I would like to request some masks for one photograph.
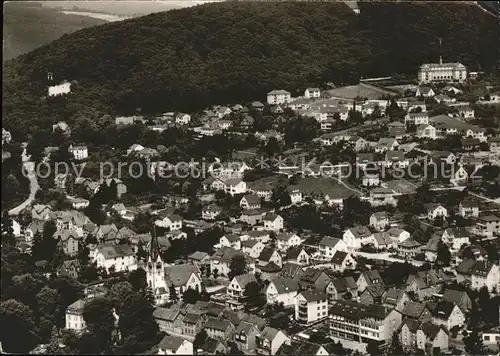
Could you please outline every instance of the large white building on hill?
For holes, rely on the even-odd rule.
[[[440,56],[440,63],[429,63],[421,65],[418,74],[418,80],[420,83],[443,82],[450,82],[454,81],[463,82],[467,79],[467,69],[463,64],[459,63],[443,63]]]

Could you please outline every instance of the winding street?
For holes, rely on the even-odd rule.
[[[36,194],[39,189],[39,186],[35,170],[34,162],[29,161],[29,158],[24,151],[22,156],[23,164],[23,171],[27,173],[27,177],[30,182],[30,194],[28,198],[22,203],[9,211],[9,215],[18,215],[22,211],[33,203]]]

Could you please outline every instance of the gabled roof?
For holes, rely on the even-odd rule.
[[[98,251],[102,253],[105,259],[115,259],[121,257],[130,256],[134,256],[134,252],[132,247],[128,245],[103,244],[99,246],[98,247]]]
[[[336,252],[332,258],[331,263],[335,265],[341,265],[347,257],[349,255],[347,252],[341,251],[336,251]]]
[[[350,319],[358,320],[366,318],[372,318],[383,319],[387,316],[390,311],[389,308],[379,305],[374,304],[370,305],[367,305],[352,301],[344,300],[338,300],[330,309],[330,314],[336,315],[343,316]]]
[[[252,274],[248,273],[248,274],[239,275],[234,277],[236,280],[238,284],[241,288],[243,290],[245,289],[248,283],[252,282],[256,282],[256,279],[254,274]]]
[[[174,352],[178,350],[183,343],[186,340],[180,337],[170,335],[166,335],[161,341],[158,345],[158,347],[162,349],[173,350]]]
[[[296,279],[301,277],[304,271],[300,265],[293,263],[288,262],[284,264],[280,273],[281,278],[291,278]]]
[[[265,247],[260,254],[258,259],[261,261],[270,261],[270,260],[275,252],[276,252],[276,250],[270,247]]]
[[[229,321],[230,320],[211,317],[210,316],[204,326],[204,328],[213,329],[221,331],[225,331],[229,328],[231,327],[231,322]]]
[[[431,322],[424,322],[420,325],[419,329],[423,331],[426,336],[431,340],[434,340],[439,332],[442,328],[442,326],[437,325]]]
[[[444,320],[448,320],[450,316],[454,309],[455,305],[454,303],[449,301],[444,300],[440,300],[431,312],[432,316],[439,319]]]
[[[457,304],[461,303],[464,298],[469,298],[469,297],[466,291],[462,291],[451,289],[446,289],[443,295],[443,300],[451,302],[455,304]]]
[[[370,285],[376,283],[383,283],[382,277],[381,276],[378,270],[366,270],[368,271],[363,271],[361,274],[364,278],[368,285]]]
[[[333,280],[332,281],[334,287],[337,292],[341,293],[348,292],[357,288],[356,282],[355,282],[354,278],[349,276],[349,277],[338,278]]]
[[[298,291],[299,285],[297,281],[291,278],[276,278],[271,281],[275,286],[279,294],[294,292]]]
[[[326,236],[322,238],[323,239],[319,242],[319,246],[335,247],[341,240],[340,239],[328,236]]]
[[[253,206],[255,205],[259,205],[261,204],[261,200],[260,197],[254,194],[248,194],[244,196],[241,198],[246,200],[248,204]]]
[[[405,292],[404,290],[393,288],[388,289],[383,297],[382,302],[389,305],[396,306],[398,302]]]
[[[307,290],[305,291],[303,291],[299,294],[301,295],[305,298],[307,302],[315,302],[325,300],[328,298],[326,294],[327,293],[322,292]]]
[[[197,266],[192,264],[183,264],[170,266],[165,267],[164,272],[165,270],[165,277],[169,283],[176,287],[185,286],[188,282],[190,277],[195,273],[199,278],[200,272]]]
[[[299,246],[292,246],[287,250],[286,259],[292,260],[297,259],[302,251],[305,251],[303,247]],[[307,255],[307,252],[306,253]]]
[[[366,291],[374,298],[381,298],[385,292],[385,288],[383,284],[377,283],[376,284],[372,284],[366,287]]]
[[[408,300],[405,304],[401,313],[405,316],[418,319],[422,314],[426,308],[426,306],[424,303],[409,301]]]

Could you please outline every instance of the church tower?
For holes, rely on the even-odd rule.
[[[147,266],[147,279],[148,285],[152,288],[154,295],[161,294],[160,290],[163,288],[167,292],[167,287],[165,279],[164,262],[161,257],[161,253],[160,248],[156,234],[155,228],[153,228],[152,238],[151,240]]]

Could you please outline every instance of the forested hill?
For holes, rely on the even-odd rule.
[[[51,42],[65,34],[74,32],[87,27],[104,24],[105,21],[84,16],[70,15],[63,14],[56,10],[47,8],[43,8],[41,3],[37,3],[18,1],[13,2],[5,2],[4,7],[3,38],[4,44],[4,60],[7,60]]]
[[[329,81],[340,83],[356,82],[360,77],[389,75],[393,73],[406,73],[415,75],[419,64],[426,61],[437,61],[439,57],[437,37],[442,37],[444,60],[465,62],[472,69],[493,67],[500,57],[498,20],[478,7],[460,3],[394,2],[360,3],[361,15],[356,15],[344,3],[299,2],[221,2],[161,13],[86,29],[68,35],[18,58],[5,66],[4,85],[4,123],[15,130],[30,132],[40,122],[52,122],[59,119],[69,120],[77,112],[90,109],[112,113],[129,114],[139,107],[144,111],[178,109],[196,109],[208,104],[265,99],[265,93],[272,88],[285,88],[295,93],[307,86]],[[57,79],[77,80],[70,100],[53,99],[50,103],[39,98],[46,93],[46,71],[52,71]]]

